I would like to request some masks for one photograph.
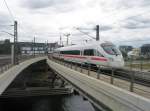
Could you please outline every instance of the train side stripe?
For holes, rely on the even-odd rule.
[[[66,57],[71,58],[75,58],[82,59],[86,59],[88,58],[84,56],[72,55],[64,55],[64,57],[68,58]],[[91,57],[91,60],[103,61],[107,61],[107,59],[106,58],[98,57]]]

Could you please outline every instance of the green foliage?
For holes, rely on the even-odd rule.
[[[0,54],[10,54],[11,52],[11,44],[9,39],[6,39],[3,44],[0,44]]]

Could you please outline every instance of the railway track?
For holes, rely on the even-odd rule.
[[[150,73],[145,72],[133,71],[128,70],[124,69],[114,69],[114,71],[113,75],[116,79],[117,78],[128,81],[129,82],[133,81],[131,82],[135,83],[149,87],[150,87]],[[101,73],[105,75],[112,76],[112,69],[102,69],[104,68],[100,69]],[[91,67],[92,71],[97,72],[98,70],[99,69],[94,70],[96,69],[93,70]]]
[[[121,70],[116,70],[116,74],[115,72],[116,76],[122,77],[120,78],[125,79],[127,79],[125,80],[131,81],[132,75],[134,80],[133,81],[138,84],[144,85],[145,86],[150,87],[150,73],[148,72],[143,72],[135,71],[131,71],[123,69],[119,69]]]

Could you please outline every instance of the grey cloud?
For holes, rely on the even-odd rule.
[[[5,14],[1,13],[0,14],[0,24],[4,24],[5,26],[5,24],[10,23],[11,20],[9,16]]]
[[[57,12],[57,11],[61,12],[65,12],[73,10],[75,7],[73,7],[74,3],[73,5],[74,1],[72,0],[25,0],[21,2],[21,6],[22,6],[29,9],[36,10],[45,8],[50,7]]]
[[[11,19],[8,15],[1,13],[0,14],[0,31],[10,30],[9,29],[13,27],[9,26],[13,24],[13,23]]]
[[[106,24],[99,24],[100,31],[108,31],[108,30],[112,30],[113,28],[111,25],[106,25]],[[91,29],[93,28],[94,30],[96,26],[98,23],[97,22],[88,22],[85,24],[86,27],[91,27]],[[92,30],[91,31],[92,31]]]
[[[141,7],[150,6],[150,0],[129,0],[131,1],[123,0],[119,0],[117,4],[118,7],[133,8],[134,7]]]
[[[142,0],[141,5],[142,6],[150,6],[150,0]]]
[[[54,0],[23,0],[25,1],[21,2],[21,5],[28,8],[32,9],[36,9],[49,7],[55,4]]]
[[[141,6],[141,1],[143,0],[129,0],[131,1],[123,0],[115,0],[117,1],[109,0],[108,1],[106,0],[107,1],[95,0],[96,3],[99,4],[100,7],[105,11],[110,11],[114,10],[118,9],[116,10],[121,9],[127,9],[135,7],[139,7],[140,4]],[[94,2],[90,2],[89,6],[91,6],[91,4],[94,6],[93,3],[94,5]]]
[[[126,10],[134,8],[140,8],[138,7],[144,8],[150,6],[150,0],[129,0],[131,1],[127,0],[129,1],[125,0],[119,0],[111,2],[112,1],[108,2],[110,1],[106,2],[102,1],[99,0],[99,3],[101,7],[104,7],[104,10],[107,10],[105,11],[109,10],[124,9]]]
[[[126,23],[123,27],[125,28],[132,29],[147,28],[150,28],[150,20],[146,18],[139,16],[131,16],[133,17],[129,17],[123,22],[127,22]]]
[[[8,34],[4,32],[8,32],[13,34],[13,27],[9,25],[12,25],[13,23],[13,22],[10,17],[10,16],[6,14],[0,13],[0,39],[4,39],[9,38],[10,40],[11,36]]]
[[[110,26],[104,25],[105,26],[100,26],[100,30],[102,31],[106,31],[114,29]]]
[[[21,6],[26,7],[32,9],[41,8],[46,6],[43,4],[41,6],[40,1],[38,4],[38,0],[36,4],[36,0],[28,1],[30,0],[23,0],[25,1],[21,2]]]

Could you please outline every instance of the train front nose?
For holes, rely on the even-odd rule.
[[[124,61],[117,61],[111,66],[118,68],[123,68],[124,66]]]
[[[114,57],[110,59],[109,57],[109,66],[117,68],[123,68],[124,66],[124,62],[123,57],[119,56],[118,57]]]

